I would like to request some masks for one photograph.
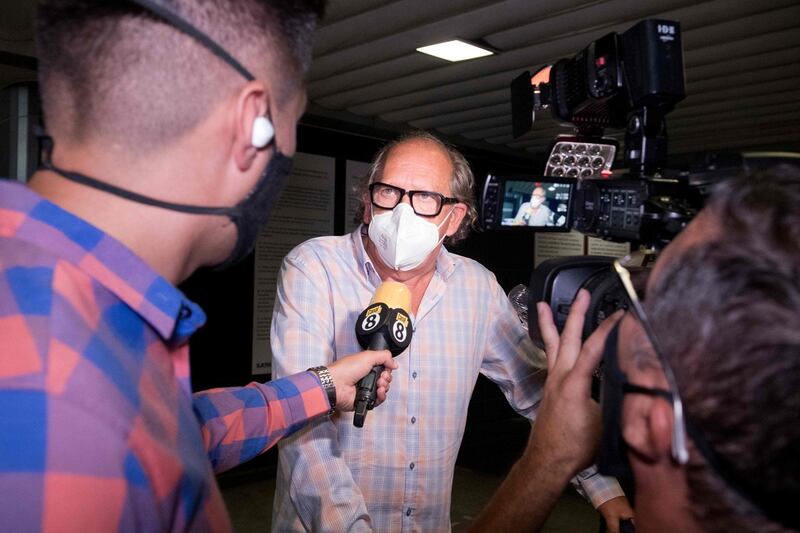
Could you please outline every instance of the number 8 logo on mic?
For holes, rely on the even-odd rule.
[[[389,323],[391,336],[399,351],[404,350],[410,342],[412,330],[410,329],[411,325],[410,318],[403,309],[391,309],[389,315]]]
[[[398,343],[402,343],[406,336],[406,329],[404,325],[400,322],[396,322],[394,325],[394,330],[393,332],[395,339]]]
[[[377,303],[370,306],[359,315],[356,325],[356,334],[363,347],[365,345],[363,340],[368,343],[366,337],[377,331],[386,324],[389,312],[388,306],[382,303]]]
[[[375,329],[379,324],[380,320],[380,314],[373,313],[366,316],[363,320],[361,325],[361,329],[365,332],[369,332]]]

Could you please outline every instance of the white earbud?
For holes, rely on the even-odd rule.
[[[274,136],[274,127],[266,116],[259,116],[254,119],[253,125],[251,141],[252,146],[259,149],[267,146]]]

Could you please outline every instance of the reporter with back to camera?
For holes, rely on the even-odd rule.
[[[571,475],[594,458],[598,442],[606,463],[599,467],[619,473],[629,472],[635,483],[636,530],[642,532],[784,532],[800,530],[800,423],[800,168],[784,166],[733,178],[718,185],[706,207],[660,255],[648,279],[645,298],[624,282],[627,272],[622,263],[614,266],[632,301],[630,311],[604,322],[581,347],[581,329],[590,296],[579,293],[560,339],[547,305],[539,305],[541,333],[545,339],[550,372],[538,418],[526,451],[474,525],[474,531],[538,531]],[[602,358],[604,371],[602,435],[599,407],[589,396],[591,374]],[[568,418],[557,415],[566,407],[574,415]]]
[[[274,531],[445,531],[450,529],[450,504],[455,461],[464,431],[468,404],[479,372],[498,384],[512,408],[532,420],[536,416],[545,372],[533,360],[536,350],[494,276],[477,262],[448,251],[442,242],[464,237],[475,217],[473,175],[463,155],[427,132],[413,132],[385,146],[377,155],[361,192],[363,225],[349,235],[311,239],[286,256],[281,273],[272,328],[272,349],[276,375],[286,375],[309,366],[328,363],[356,347],[355,321],[377,287],[389,279],[407,284],[412,295],[410,312],[415,332],[407,349],[398,357],[405,372],[393,374],[392,397],[358,429],[349,415],[339,415],[315,423],[282,443],[272,526]],[[611,524],[630,510],[616,482],[589,470],[579,481]]]
[[[174,286],[201,266],[232,264],[249,253],[287,174],[295,147],[295,126],[306,104],[302,78],[309,62],[311,33],[322,10],[322,2],[235,0],[208,2],[173,0],[142,7],[133,2],[41,0],[35,21],[41,95],[48,132],[54,140],[28,186],[5,180],[0,183],[0,492],[0,527],[9,531],[227,531],[232,528],[213,474],[254,457],[310,420],[333,409],[352,409],[355,382],[377,364],[396,369],[388,351],[367,352],[273,382],[190,394],[188,339],[206,320],[202,310]],[[197,28],[181,31],[152,12],[166,8]],[[380,380],[379,399],[384,399],[390,378],[387,371]]]

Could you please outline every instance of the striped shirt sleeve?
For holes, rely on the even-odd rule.
[[[600,475],[597,470],[597,466],[592,466],[580,472],[574,479],[573,484],[575,487],[583,496],[589,500],[593,507],[598,508],[607,501],[625,495],[616,478]]]

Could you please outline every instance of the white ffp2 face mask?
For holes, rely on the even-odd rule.
[[[448,219],[452,211],[446,216],[438,226],[425,220],[414,213],[413,209],[408,203],[400,203],[390,212],[378,214],[373,216],[368,228],[368,236],[377,249],[383,262],[392,269],[404,271],[411,270],[419,266],[442,241],[439,237],[439,229]]]

